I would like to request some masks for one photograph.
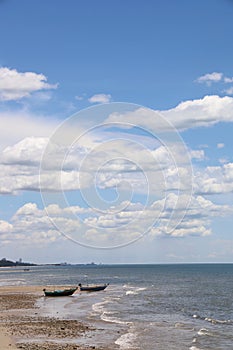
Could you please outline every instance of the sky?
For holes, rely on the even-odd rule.
[[[1,0],[0,5],[0,233],[0,258],[45,263],[169,263],[233,262],[232,228],[233,224],[233,44],[233,1],[229,0],[133,0],[122,1],[66,0]]]

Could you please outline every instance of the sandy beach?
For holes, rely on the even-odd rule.
[[[81,321],[62,319],[51,317],[45,317],[40,314],[40,310],[36,304],[38,299],[43,297],[42,286],[15,286],[13,287],[0,287],[0,307],[1,311],[0,320],[0,350],[16,349],[33,350],[72,350],[76,349],[83,350],[93,349],[100,350],[107,350],[107,347],[90,346],[85,344],[85,337],[96,331],[95,328]]]

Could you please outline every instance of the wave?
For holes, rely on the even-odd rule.
[[[98,313],[102,314],[105,310],[104,311],[104,306],[110,302],[108,300],[104,300],[106,301],[103,301],[96,303],[92,305],[92,309],[94,312],[100,314]]]
[[[126,285],[123,286],[124,289],[128,289],[125,294],[128,295],[136,295],[140,293],[142,291],[147,290],[147,288],[145,287],[137,287]]]
[[[199,315],[195,314],[192,317],[194,318],[203,320],[209,322],[213,324],[222,324],[231,325],[233,324],[233,320],[220,320],[208,317],[203,317]]]
[[[127,289],[135,289],[139,291],[142,291],[147,289],[147,287],[139,287],[128,284],[126,284],[122,286],[124,287],[122,288]]]
[[[133,346],[136,340],[137,336],[135,333],[133,333],[129,332],[129,333],[124,334],[118,338],[115,342],[116,345],[119,345],[120,350],[131,349],[133,348],[136,349],[134,345],[134,348]]]
[[[102,321],[103,321],[111,323],[119,324],[124,325],[130,325],[133,323],[131,322],[123,321],[116,317],[113,317],[109,316],[109,314],[105,312],[103,312],[100,317]]]
[[[207,318],[207,316],[204,320],[212,323],[213,324],[232,324],[233,322],[232,320],[220,320],[211,318]]]
[[[128,292],[127,290],[125,294],[128,295],[136,295],[139,293],[135,291],[128,290]]]
[[[214,334],[209,331],[209,330],[205,328],[202,328],[196,333],[200,336],[204,336],[202,335],[207,336],[214,336]]]
[[[92,305],[92,309],[95,313],[96,314],[100,315],[100,319],[103,321],[108,322],[125,325],[131,325],[131,322],[122,321],[122,320],[116,317],[112,317],[112,315],[115,315],[119,313],[116,311],[107,311],[104,307],[112,301],[108,300],[104,300],[106,301],[99,302]]]

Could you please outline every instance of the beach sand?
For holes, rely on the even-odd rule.
[[[8,333],[7,335],[6,328],[0,327],[0,350],[7,350],[11,349],[12,350],[16,350],[17,348],[14,343],[14,342],[10,337]]]
[[[45,317],[40,315],[40,311],[36,305],[37,300],[43,296],[42,286],[20,286],[9,287],[0,287],[0,350],[13,350],[17,349],[32,350],[72,350],[76,349],[83,350],[88,350],[92,349],[99,350],[109,350],[109,347],[102,347],[85,345],[85,335],[90,336],[89,333],[95,332],[95,328],[82,322],[75,320],[58,319],[51,317]],[[59,288],[63,288],[61,285]]]

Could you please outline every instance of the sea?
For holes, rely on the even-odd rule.
[[[37,299],[41,314],[51,316],[82,321],[98,329],[84,339],[87,345],[100,346],[108,345],[110,349],[152,350],[202,350],[206,349],[210,350],[233,349],[233,264],[163,264],[161,265],[89,265],[77,266],[73,265],[59,266],[34,266],[25,271],[23,267],[0,269],[0,285],[41,285],[41,291],[45,285],[62,285],[95,284],[110,283],[105,291],[89,293],[75,293],[72,297],[54,298],[46,298],[42,296]]]

